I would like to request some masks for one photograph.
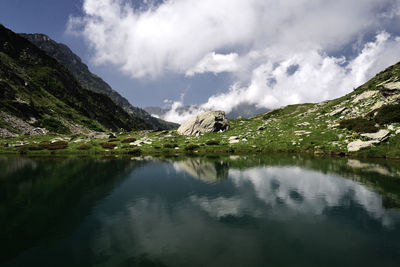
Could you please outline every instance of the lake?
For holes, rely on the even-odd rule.
[[[0,156],[0,266],[400,266],[400,163],[395,161],[330,158],[285,154],[270,154],[195,158],[191,157],[135,158],[28,158]]]

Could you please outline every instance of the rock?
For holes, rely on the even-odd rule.
[[[213,132],[225,131],[229,129],[229,124],[224,111],[209,111],[198,115],[191,118],[179,127],[178,132],[180,135],[193,136],[199,135],[200,133]]]
[[[305,122],[297,124],[298,127],[305,127],[310,125],[310,123],[308,122]]]
[[[306,135],[311,134],[311,132],[302,130],[298,131],[296,131],[294,132],[296,136]]]
[[[330,113],[330,114],[328,115],[333,116],[340,114],[347,109],[345,108],[347,107],[342,107],[338,108]]]
[[[241,142],[240,141],[240,140],[238,136],[231,136],[229,139],[229,144],[233,144]]]
[[[265,127],[264,126],[260,126],[256,129],[259,131],[261,131],[265,130]]]
[[[90,133],[88,136],[89,138],[100,139],[107,139],[109,138],[109,134],[98,132],[92,132],[94,133]]]
[[[50,141],[51,143],[55,143],[61,141],[67,142],[71,141],[71,138],[67,137],[61,138],[63,137],[59,137],[55,138]]]
[[[376,95],[377,93],[378,95],[378,91],[374,90],[370,90],[372,91],[367,91],[357,96],[352,102],[353,103],[357,103],[361,101],[362,100],[370,98]]]
[[[379,101],[375,103],[371,109],[371,111],[377,110],[378,109],[382,107],[385,103],[384,101]]]
[[[16,134],[12,133],[6,129],[2,128],[0,128],[0,138],[10,138],[18,136]]]
[[[108,137],[110,139],[117,138],[113,133],[110,133]]]
[[[380,143],[380,141],[375,140],[369,141],[365,141],[357,140],[348,144],[347,148],[349,152],[355,152],[360,150],[361,149],[369,147],[375,144]]]
[[[376,133],[369,133],[361,134],[361,136],[366,137],[370,139],[379,141],[381,142],[385,140],[389,137],[390,133],[388,130],[381,130]]]
[[[390,82],[392,83],[387,83],[380,87],[380,90],[383,96],[388,97],[386,96],[391,96],[400,92],[400,82]]]

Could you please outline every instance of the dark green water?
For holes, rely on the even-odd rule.
[[[267,155],[263,156],[233,156],[221,158],[173,158],[153,160],[77,159],[43,159],[0,157],[0,266],[400,266],[400,162],[305,157],[292,155]]]

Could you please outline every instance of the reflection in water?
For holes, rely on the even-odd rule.
[[[364,162],[345,159],[323,159],[285,155],[273,156],[251,156],[220,159],[203,158],[179,159],[175,162],[145,161],[138,163],[127,161],[68,160],[61,161],[33,160],[34,164],[13,164],[22,167],[0,177],[7,187],[1,193],[7,193],[7,197],[1,201],[1,217],[9,219],[0,232],[12,244],[10,233],[22,244],[14,247],[16,252],[0,258],[5,266],[189,266],[342,266],[396,266],[400,259],[400,211],[386,208],[382,197],[386,194],[391,208],[398,204],[400,179],[396,174],[400,167],[389,162]],[[24,236],[18,236],[18,231],[40,216],[44,216],[42,222],[33,224],[30,238],[26,241]]]
[[[206,161],[200,158],[191,158],[183,160],[177,161],[174,165],[178,171],[183,170],[193,177],[201,180],[205,182],[211,183],[225,180],[228,176],[229,166],[226,162],[220,161]]]

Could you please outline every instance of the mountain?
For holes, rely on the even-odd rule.
[[[72,52],[68,46],[54,41],[44,34],[19,34],[24,37],[44,51],[49,55],[53,57],[68,69],[74,76],[81,85],[84,88],[95,92],[104,94],[111,98],[116,104],[122,107],[126,111],[134,116],[142,119],[152,126],[153,129],[170,129],[175,128],[179,125],[173,123],[167,122],[157,118],[152,117],[149,113],[142,109],[131,105],[127,99],[114,90],[103,80],[95,74],[91,73],[87,65],[82,62],[81,58]]]
[[[122,108],[114,103],[108,96],[85,89],[63,65],[23,37],[0,25],[0,135],[5,136],[11,136],[17,134],[38,134],[47,132],[68,133],[78,133],[91,131],[118,131],[123,130],[128,131],[142,129],[151,129],[152,125],[142,119],[130,115]]]

